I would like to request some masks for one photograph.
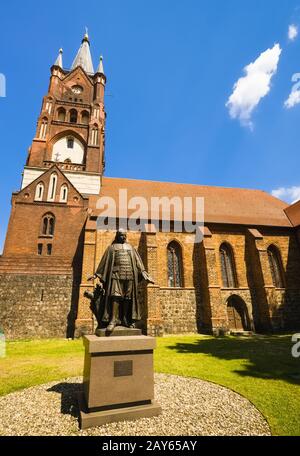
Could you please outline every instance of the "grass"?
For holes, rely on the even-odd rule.
[[[2,395],[28,387],[48,382],[54,380],[59,380],[63,378],[82,375],[84,350],[83,345],[81,340],[52,339],[50,340],[32,340],[8,342],[6,349],[6,358],[0,358],[0,395]]]
[[[155,368],[157,372],[164,372],[208,380],[227,387],[239,393],[247,398],[258,408],[268,421],[273,435],[300,435],[300,358],[296,359],[291,356],[291,336],[281,336],[242,338],[226,337],[217,339],[209,336],[184,336],[182,337],[171,337],[158,339],[158,348],[156,356]]]
[[[157,348],[155,354],[155,371],[199,378],[226,386],[248,398],[261,412],[266,418],[274,435],[300,435],[300,360],[291,357],[291,335],[244,338],[235,338],[231,337],[217,338],[199,335],[189,335],[187,336],[170,336],[157,339]],[[0,359],[0,395],[42,383],[83,374],[83,345],[80,339],[75,341],[52,339],[7,342],[7,357]]]

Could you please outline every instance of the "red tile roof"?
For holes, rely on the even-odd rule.
[[[128,198],[139,196],[146,198],[148,205],[152,196],[161,197],[165,196],[171,198],[175,196],[184,197],[204,197],[204,219],[205,223],[217,223],[251,225],[271,226],[282,227],[291,227],[292,224],[284,211],[288,206],[286,203],[272,196],[266,192],[258,190],[209,186],[140,180],[121,178],[103,177],[102,185],[100,196],[108,196],[114,198],[118,208],[118,193],[119,189],[126,189]],[[98,215],[100,211],[96,209],[96,203],[99,196],[91,196],[90,203],[94,215]],[[195,214],[193,214],[193,220],[195,220]],[[165,214],[160,214],[163,218]]]
[[[300,226],[300,200],[296,202],[285,208],[285,212],[292,224],[296,227]]]

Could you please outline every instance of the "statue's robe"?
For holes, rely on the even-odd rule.
[[[101,300],[100,306],[101,310],[101,315],[99,319],[104,323],[109,322],[109,302],[111,295],[112,278],[115,254],[116,249],[118,245],[117,243],[112,243],[106,250],[100,262],[95,274],[104,285],[105,293]],[[125,244],[130,256],[133,273],[133,287],[131,304],[130,317],[132,321],[137,321],[141,320],[141,312],[140,305],[138,301],[138,284],[143,278],[146,279],[149,277],[145,269],[139,254],[130,244]]]

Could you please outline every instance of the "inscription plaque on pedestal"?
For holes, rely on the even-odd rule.
[[[133,374],[133,361],[131,360],[127,361],[115,361],[114,364],[114,377],[127,376],[129,376]]]

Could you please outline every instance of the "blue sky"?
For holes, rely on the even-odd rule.
[[[49,2],[6,2],[1,5],[2,21],[0,31],[1,48],[0,73],[5,74],[7,87],[6,97],[0,97],[0,141],[2,164],[0,172],[1,204],[0,246],[5,235],[10,209],[11,192],[19,189],[28,148],[33,138],[43,95],[47,92],[50,68],[61,46],[64,50],[64,66],[69,68],[81,42],[85,26],[88,26],[95,67],[101,53],[104,57],[104,66],[108,80],[106,94],[107,125],[106,132],[106,175],[234,187],[258,188],[268,191],[281,188],[300,187],[300,104],[286,110],[284,103],[292,89],[291,75],[300,72],[300,35],[293,40],[288,39],[288,29],[290,25],[300,26],[300,1],[264,0],[241,1],[165,0],[56,1]],[[233,92],[233,85],[246,74],[243,69],[267,50],[273,50],[277,43],[281,51],[269,82],[267,95],[262,97],[246,123],[232,118],[226,103]]]

